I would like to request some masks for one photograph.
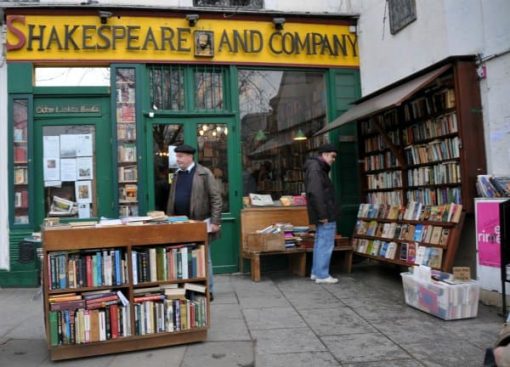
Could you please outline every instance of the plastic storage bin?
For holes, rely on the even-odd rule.
[[[416,278],[410,273],[401,273],[406,303],[411,306],[445,320],[450,320],[477,317],[480,290],[478,282],[472,280],[469,282],[452,285],[443,282],[439,282],[432,280],[426,281]]]

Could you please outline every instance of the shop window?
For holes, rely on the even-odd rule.
[[[13,176],[14,194],[14,224],[29,224],[29,177],[28,154],[28,99],[15,99],[13,102],[13,152],[14,172]]]
[[[299,195],[304,192],[303,173],[303,165],[306,158],[314,153],[318,146],[326,142],[327,136],[313,137],[314,133],[325,125],[326,117],[325,79],[323,72],[285,71],[239,70],[239,97],[241,120],[242,157],[243,165],[243,196],[253,193],[270,194],[275,200],[285,195]]]
[[[220,111],[224,109],[223,86],[223,69],[211,69],[199,68],[194,71],[194,81],[195,109],[203,111]]]
[[[95,158],[95,127],[86,125],[66,125],[64,126],[49,126],[43,127],[43,168],[45,216],[50,217],[75,218],[91,218],[97,216],[97,200]]]
[[[415,0],[388,0],[389,14],[390,30],[391,34],[395,34],[417,19],[416,12],[416,4]]]
[[[183,110],[185,106],[184,93],[184,67],[179,65],[153,65],[149,67],[150,94],[151,106],[154,109],[171,110],[178,111]]]
[[[197,7],[221,7],[225,8],[232,7],[238,8],[263,9],[263,0],[193,0],[193,5]]]
[[[77,67],[35,67],[35,86],[110,86],[110,69],[103,67],[89,67],[85,68]]]

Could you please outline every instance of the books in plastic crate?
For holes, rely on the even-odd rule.
[[[433,280],[426,281],[413,276],[411,273],[401,273],[406,304],[445,320],[451,320],[467,318],[473,318],[477,316],[480,290],[478,282],[473,280],[466,282],[454,284],[449,284]]]

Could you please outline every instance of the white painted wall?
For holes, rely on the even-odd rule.
[[[0,32],[0,126],[3,128],[0,128],[0,269],[4,269],[8,270],[9,265],[8,210],[8,194],[7,155],[8,151],[7,136],[8,117],[7,112],[7,102],[8,98],[7,89],[7,67],[4,57],[3,32]]]

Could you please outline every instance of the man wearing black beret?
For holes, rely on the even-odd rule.
[[[305,175],[304,180],[307,199],[307,206],[309,217],[309,222],[316,225],[316,232],[314,246],[311,274],[311,279],[318,283],[337,283],[339,279],[332,277],[329,273],[329,269],[332,252],[334,247],[336,231],[336,219],[337,215],[334,188],[329,176],[330,169],[336,158],[338,152],[335,146],[331,144],[325,144],[318,148],[318,156],[308,159],[305,163]]]
[[[191,146],[183,144],[175,148],[176,161],[178,166],[170,191],[167,207],[167,215],[184,215],[193,220],[210,220],[209,244],[215,239],[219,237],[219,233],[221,228],[221,221],[222,201],[221,194],[211,171],[207,168],[199,164],[194,162],[194,154],[196,150]],[[209,292],[212,301],[213,298],[213,280],[212,265],[210,255],[209,250]]]

